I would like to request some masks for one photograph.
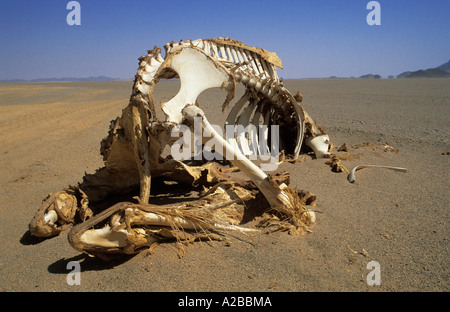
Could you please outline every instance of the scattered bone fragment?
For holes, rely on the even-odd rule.
[[[402,172],[406,173],[407,171],[407,169],[405,168],[388,166],[378,165],[358,165],[352,169],[348,175],[348,180],[350,183],[354,183],[355,181],[355,177],[356,171],[366,168],[381,168],[388,169],[400,172]]]
[[[342,164],[342,158],[336,155],[329,155],[332,157],[325,163],[327,164],[331,167],[333,172],[343,172],[348,174],[349,172],[347,168]]]
[[[347,143],[342,144],[338,149],[338,151],[348,152],[348,148],[346,144]]]

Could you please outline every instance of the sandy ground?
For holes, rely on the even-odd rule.
[[[67,230],[57,237],[45,240],[33,239],[28,232],[28,224],[47,194],[80,182],[85,172],[92,173],[103,164],[98,150],[101,139],[106,136],[110,121],[115,118],[128,103],[132,82],[20,83],[0,83],[0,181],[1,185],[0,202],[1,253],[0,258],[0,291],[262,291],[266,292],[333,291],[449,291],[449,178],[450,126],[450,79],[393,79],[389,80],[325,79],[284,81],[287,87],[293,94],[300,89],[304,96],[303,105],[316,122],[324,126],[334,144],[351,146],[369,141],[374,145],[352,150],[360,158],[343,162],[348,169],[359,164],[375,164],[405,167],[409,172],[401,173],[383,169],[365,169],[357,172],[355,184],[348,183],[346,174],[332,172],[325,159],[312,159],[309,155],[304,163],[285,163],[279,169],[291,172],[292,186],[308,190],[317,195],[317,223],[313,228],[313,232],[302,237],[294,237],[281,232],[256,236],[252,241],[231,240],[231,244],[201,242],[190,245],[184,258],[179,259],[173,245],[162,245],[149,256],[145,252],[108,263],[84,256],[67,243]],[[209,91],[202,95],[199,102],[213,122],[222,118],[217,107],[222,103],[222,91]],[[81,265],[81,285],[67,285],[68,261],[78,261]],[[372,271],[366,267],[372,260],[380,264],[381,285],[369,286],[365,278]],[[162,99],[167,100],[176,93],[178,82],[164,82],[157,90]],[[397,153],[384,151],[382,146],[386,143],[398,149]]]

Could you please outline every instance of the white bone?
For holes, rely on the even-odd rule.
[[[265,77],[271,77],[269,73],[267,65],[265,60],[261,60],[261,64],[263,68],[263,70]]]
[[[228,61],[233,62],[234,62],[231,50],[230,51],[230,46],[226,45],[228,46],[225,46],[226,51],[227,53],[227,57]]]
[[[248,60],[250,61],[251,67],[257,76],[261,75],[260,74],[257,66],[254,59],[253,58],[250,51],[244,50],[244,54],[246,55]]]
[[[161,62],[160,62],[154,58],[152,57],[150,60],[150,66],[153,67],[159,67],[161,64]]]
[[[150,90],[150,86],[144,83],[145,84],[139,83],[137,84],[137,88],[141,93],[146,94],[148,94]]]
[[[203,49],[204,45],[203,40],[199,39],[195,40],[191,42],[192,46],[196,47],[200,49]]]
[[[236,52],[240,63],[244,63],[245,61],[245,60],[240,49],[236,47],[235,46],[235,50]]]
[[[309,137],[305,140],[305,144],[311,148],[314,152],[316,157],[318,158],[322,158],[330,154],[328,151],[329,145],[329,139],[328,135],[318,135],[320,136],[313,137]]]
[[[56,224],[57,220],[58,220],[58,216],[55,210],[52,209],[45,214],[44,219],[45,223],[52,224],[52,225]]]
[[[216,44],[211,42],[210,45],[211,43],[211,47],[213,51],[213,56],[216,58],[218,58],[219,54],[218,56],[218,49]]]
[[[406,173],[407,171],[407,169],[405,168],[388,166],[376,165],[358,165],[351,170],[348,176],[348,180],[350,183],[354,183],[355,181],[355,175],[356,171],[365,168],[381,168],[388,169],[392,170]]]
[[[156,57],[157,60],[161,63],[165,62],[164,61],[164,59],[161,54],[161,53],[158,53]]]
[[[249,62],[249,58],[248,60],[247,56],[244,51],[243,48],[239,48],[239,50],[240,54],[244,61],[245,62]]]
[[[271,64],[269,64],[269,67],[268,67],[270,75],[273,79],[278,80],[278,76],[275,65]]]
[[[220,45],[219,49],[221,54],[221,59],[223,60],[227,60],[227,55],[225,49],[223,45]]]
[[[248,86],[253,87],[251,88],[255,87],[256,84],[258,80],[256,77],[252,76],[251,75],[249,82],[248,81]]]
[[[205,53],[206,54],[209,56],[211,56],[211,46],[209,41],[204,41],[204,45],[203,50]]]
[[[235,47],[231,46],[233,47],[230,47],[235,63],[239,63],[240,61],[235,49]]]
[[[263,141],[265,142],[269,142],[268,137],[269,139],[269,126],[268,128],[269,123],[272,113],[272,108],[270,107],[270,103],[266,103],[265,107],[266,106],[267,107],[261,108],[265,110],[265,115],[263,116],[264,120],[263,125],[266,125],[266,127],[263,132]],[[261,147],[260,146],[261,150],[260,150],[262,155],[269,155],[270,153],[270,149],[268,145],[266,145]]]
[[[254,55],[254,58],[253,58],[255,62],[259,72],[259,76],[261,77],[265,77],[264,71],[258,56],[256,54],[252,54]]]
[[[239,112],[245,104],[250,99],[250,95],[249,93],[245,93],[238,101],[233,107],[228,115],[226,122],[226,125],[234,125],[235,123],[236,117],[237,117]]]
[[[258,138],[259,129],[261,113],[261,110],[263,106],[262,104],[261,104],[256,107],[255,112],[252,118],[252,122],[251,122],[256,128],[256,132],[250,131],[249,136],[252,146],[257,148],[257,154],[260,155],[261,153],[261,149]]]
[[[245,84],[249,84],[248,83],[250,79],[250,76],[249,76],[245,74],[243,74],[241,78],[241,82]]]
[[[99,246],[107,248],[122,248],[128,245],[127,234],[125,229],[118,231],[112,231],[110,226],[106,224],[106,226],[100,229],[90,230],[85,231],[80,237],[80,240],[83,244],[93,246]]]
[[[244,132],[240,133],[238,137],[237,138],[238,143],[244,155],[248,155],[252,154],[252,152],[249,148],[249,142],[246,137],[246,131],[248,128],[249,123],[250,125],[250,118],[255,108],[256,104],[254,100],[250,102],[250,103],[244,110],[238,118],[237,121],[236,125],[243,127],[244,131]]]
[[[228,79],[228,74],[226,70],[219,67],[205,55],[194,48],[183,48],[181,52],[173,56],[172,61],[172,68],[179,74],[181,86],[177,95],[168,102],[162,104],[162,108],[168,118],[167,119],[168,122],[181,123],[182,119],[181,111],[186,104],[195,104],[196,100],[200,93],[207,89],[215,87],[224,87]]]
[[[150,225],[163,226],[170,227],[174,222],[179,226],[185,230],[192,230],[201,231],[202,229],[199,225],[180,217],[170,217],[170,221],[167,217],[157,214],[148,212],[141,216],[140,216],[138,221],[133,224],[140,225]],[[251,232],[258,230],[235,226],[231,224],[220,224],[214,223],[209,226],[205,224],[202,226],[211,229],[226,230],[235,230]]]

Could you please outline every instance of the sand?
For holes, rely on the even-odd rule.
[[[310,191],[317,195],[317,222],[308,235],[296,237],[280,232],[256,236],[251,240],[232,239],[230,244],[219,242],[200,242],[190,245],[185,256],[180,260],[172,244],[161,245],[149,256],[146,251],[108,263],[84,255],[72,248],[67,241],[68,228],[57,237],[44,240],[32,238],[28,232],[28,224],[47,194],[80,182],[85,172],[92,173],[102,165],[99,149],[101,139],[107,135],[109,124],[128,103],[132,82],[0,83],[0,181],[1,185],[0,202],[1,253],[0,258],[0,291],[182,291],[254,291],[273,292],[324,291],[400,291],[449,291],[449,201],[450,103],[450,79],[316,79],[312,80],[286,80],[285,85],[294,95],[299,89],[304,95],[303,105],[311,116],[326,129],[334,145],[352,146],[366,142],[372,145],[350,150],[357,158],[342,162],[348,168],[361,164],[373,164],[406,167],[407,173],[368,168],[357,172],[355,184],[348,183],[346,174],[332,172],[325,159],[314,159],[308,154],[304,163],[283,163],[279,169],[291,172],[291,186]],[[220,108],[224,94],[220,91],[206,91],[198,100],[212,123],[221,119]],[[66,264],[77,260],[81,266],[81,285],[68,285]],[[176,93],[179,82],[163,82],[157,89],[159,98],[167,100]],[[381,285],[368,285],[367,277],[374,269],[366,265],[375,260],[380,268]],[[383,151],[386,143],[399,151]]]

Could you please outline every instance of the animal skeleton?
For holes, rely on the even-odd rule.
[[[162,239],[169,238],[188,241],[201,237],[215,238],[224,231],[251,232],[255,230],[239,226],[236,207],[244,202],[250,208],[250,202],[262,194],[269,208],[276,212],[296,229],[305,228],[315,222],[314,212],[305,206],[305,200],[299,197],[299,192],[288,187],[288,175],[272,176],[267,174],[245,156],[249,152],[242,149],[235,138],[223,139],[212,126],[197,103],[200,93],[211,88],[222,88],[228,93],[222,107],[223,112],[234,98],[237,82],[245,86],[245,93],[232,107],[226,119],[226,125],[256,126],[253,130],[260,126],[279,125],[280,147],[285,154],[295,158],[299,155],[303,142],[314,151],[317,158],[328,155],[329,139],[323,128],[317,126],[300,104],[301,97],[291,95],[277,75],[276,67],[282,68],[281,61],[276,54],[227,38],[213,39],[173,42],[165,44],[165,58],[161,56],[161,51],[157,46],[140,59],[129,104],[111,124],[108,135],[101,143],[101,154],[106,165],[94,174],[86,174],[81,184],[50,195],[43,203],[30,224],[29,229],[34,236],[51,237],[61,232],[64,224],[79,223],[69,232],[69,243],[78,250],[100,256],[111,253],[134,253],[142,247],[153,245]],[[195,117],[200,118],[203,129],[222,145],[217,152],[223,156],[233,155],[229,160],[249,178],[251,182],[236,181],[228,176],[223,169],[210,162],[197,167],[161,154],[165,146],[175,143],[170,132],[181,123],[192,127]],[[210,188],[199,200],[161,206],[149,203],[151,179],[160,176],[182,183],[199,184]],[[170,101],[160,104],[166,118],[160,121],[157,117],[153,94],[156,85],[160,80],[179,78],[181,85],[179,92]],[[95,215],[89,204],[103,200],[109,195],[125,194],[138,185],[140,190],[138,203],[121,202]],[[258,134],[251,130],[238,139],[251,145]],[[260,155],[266,155],[272,148],[267,144],[252,151]],[[265,137],[261,142],[269,142],[270,132],[269,128],[260,134]]]

